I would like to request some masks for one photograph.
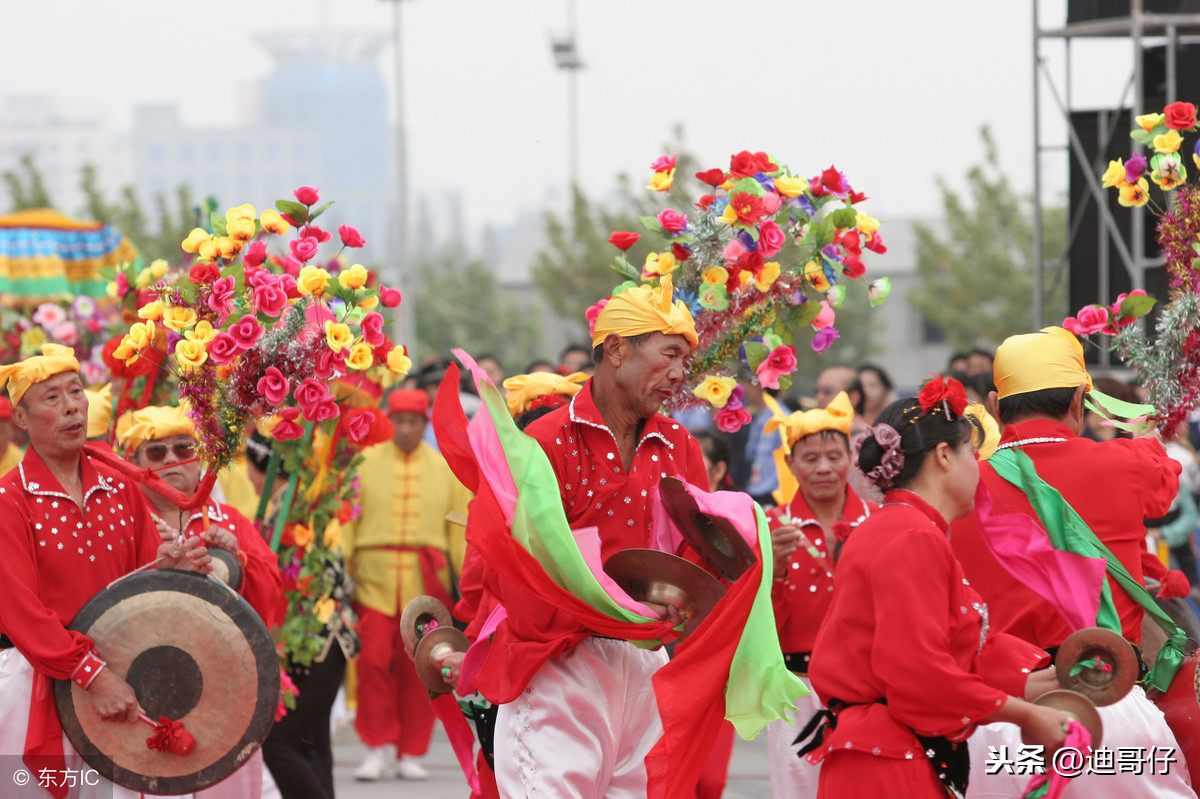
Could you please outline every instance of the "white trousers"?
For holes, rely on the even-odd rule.
[[[790,721],[778,720],[770,722],[766,729],[768,741],[768,764],[772,794],[775,799],[816,799],[820,767],[796,756],[799,746],[792,742],[814,714],[823,708],[807,677],[800,677],[809,689],[809,694],[796,700],[797,709],[790,714]]]
[[[1150,755],[1150,763],[1143,758],[1140,773],[1086,773],[1070,780],[1062,794],[1063,799],[1151,799],[1194,799],[1198,795],[1192,790],[1186,763],[1173,734],[1160,711],[1146,696],[1142,688],[1136,685],[1125,698],[1114,704],[1098,709],[1103,725],[1101,749],[1112,750],[1116,762],[1124,751],[1136,750]],[[1013,760],[1022,746],[1019,727],[1005,722],[980,726],[969,740],[971,767],[967,799],[1020,799],[1031,780],[1031,774],[985,774],[991,748],[1007,747],[1008,758]],[[1175,759],[1164,774],[1162,764],[1154,761],[1155,748],[1173,750]],[[1052,764],[1047,761],[1045,765],[1048,771]]]
[[[506,799],[528,797],[633,799],[646,796],[647,774],[644,759],[663,734],[651,678],[668,660],[665,650],[648,651],[621,640],[588,637],[558,659],[551,659],[536,673],[523,693],[514,702],[499,707],[495,733],[496,777],[500,795]]]
[[[51,793],[38,782],[39,778],[51,779],[60,784],[74,785],[69,790],[68,799],[138,799],[139,794],[114,784],[99,775],[86,764],[67,738],[63,735],[63,747],[67,770],[75,775],[70,779],[68,774],[31,774],[20,760],[24,748],[35,673],[30,663],[14,648],[0,649],[0,754],[7,756],[3,759],[4,769],[0,776],[0,795],[6,799],[50,799]]]

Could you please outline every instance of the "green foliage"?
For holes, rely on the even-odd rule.
[[[51,208],[53,204],[45,185],[40,170],[36,167],[35,160],[32,154],[27,153],[21,156],[19,170],[9,170],[4,172],[2,177],[8,189],[13,212],[33,208]]]
[[[952,349],[961,350],[975,346],[996,347],[1007,335],[1032,330],[1033,264],[1032,198],[1018,195],[1000,170],[996,145],[988,127],[980,130],[985,152],[984,161],[967,172],[967,197],[960,195],[939,178],[946,218],[939,226],[917,224],[917,269],[922,279],[920,285],[910,291],[907,298],[928,321],[943,330]],[[1064,206],[1045,210],[1043,249],[1046,267],[1043,276],[1044,315],[1047,320],[1062,319],[1067,313],[1067,265],[1059,256],[1065,250],[1067,213]]]
[[[517,364],[525,364],[537,354],[540,329],[537,311],[525,308],[503,293],[494,275],[483,261],[476,259],[462,262],[448,251],[415,262],[413,286],[404,304],[416,310],[416,329],[418,349],[424,355],[434,354],[446,356],[452,347],[463,348],[476,357],[484,352],[494,354],[513,372]]]

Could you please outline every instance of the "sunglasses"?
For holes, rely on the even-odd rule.
[[[166,458],[168,451],[173,452],[176,460],[180,461],[192,459],[195,454],[195,445],[190,443],[178,443],[169,446],[165,444],[148,444],[142,448],[141,452],[150,463],[162,463]]]

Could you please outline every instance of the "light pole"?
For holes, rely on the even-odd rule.
[[[409,294],[412,284],[409,278],[409,201],[407,152],[404,97],[404,85],[401,8],[403,0],[390,0],[393,5],[394,71],[396,118],[395,123],[396,220],[394,236],[395,284],[403,293],[404,301],[396,310],[394,318],[400,342],[407,346],[414,363],[416,363],[416,316],[414,303]]]
[[[579,149],[577,72],[585,65],[580,59],[576,47],[576,33],[575,0],[567,0],[568,26],[566,33],[552,36],[551,45],[556,67],[568,72],[568,165],[569,187],[572,193],[578,184]]]

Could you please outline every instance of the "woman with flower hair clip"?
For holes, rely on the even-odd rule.
[[[1052,668],[1030,676],[1029,672],[1049,659],[1043,650],[1010,636],[989,634],[986,607],[965,579],[948,541],[949,522],[972,512],[978,474],[974,444],[978,427],[965,413],[967,402],[961,383],[935,375],[917,397],[902,398],[885,408],[857,446],[858,467],[885,493],[883,506],[855,530],[841,552],[830,606],[814,646],[809,672],[814,688],[829,710],[815,717],[801,735],[806,738],[822,719],[813,742],[800,750],[822,764],[818,797],[945,797],[948,790],[965,794],[969,765],[965,741],[979,723],[1007,720],[1021,726],[1029,742],[1056,749],[1065,739],[1067,714],[1024,701],[1055,687]]]

